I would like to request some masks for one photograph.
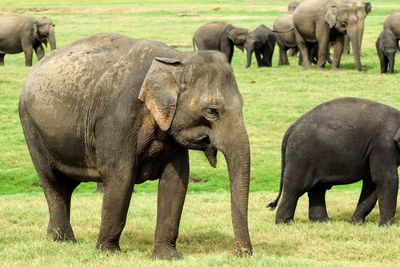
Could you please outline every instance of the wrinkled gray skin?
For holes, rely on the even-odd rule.
[[[238,47],[242,51],[243,51],[248,31],[247,29],[236,27],[230,24],[225,23],[221,22],[213,22],[204,25],[197,29],[193,37],[193,44],[194,50],[197,45],[198,50],[214,50],[222,52],[227,58],[229,63],[231,63],[234,51],[234,46]]]
[[[385,31],[382,31],[378,38],[376,42],[376,48],[378,56],[380,60],[381,73],[394,73],[395,56],[397,51],[397,41],[395,36],[392,31],[388,30],[383,30]]]
[[[384,30],[391,30],[395,36],[397,40],[397,47],[399,51],[400,47],[399,49],[400,31],[400,12],[396,12],[394,13],[388,17],[387,18],[384,23]]]
[[[51,50],[56,49],[56,43],[54,25],[51,19],[44,17],[40,18],[36,18],[28,16],[14,15],[5,15],[0,17],[0,65],[4,65],[4,60],[5,54],[14,54],[24,52],[25,56],[25,66],[32,66],[32,60],[33,52],[34,50],[39,61],[45,54],[43,43],[46,47],[49,42]]]
[[[247,53],[247,59],[246,68],[250,67],[253,53],[254,52],[259,67],[272,67],[272,58],[275,46],[276,41],[276,37],[272,30],[264,25],[261,25],[253,31],[248,34],[246,40],[244,47]]]
[[[188,149],[203,150],[211,165],[215,166],[217,150],[221,151],[226,158],[231,184],[231,203],[233,227],[238,247],[242,254],[252,254],[252,248],[249,236],[247,219],[250,165],[249,142],[242,116],[242,98],[237,87],[233,72],[222,53],[214,51],[180,52],[159,42],[137,40],[117,34],[101,34],[74,43],[64,48],[56,50],[39,63],[28,78],[19,103],[19,113],[29,151],[46,196],[50,213],[48,232],[56,241],[76,241],[70,223],[70,204],[72,191],[82,182],[92,181],[105,183],[100,231],[96,247],[104,251],[120,251],[119,240],[124,226],[134,184],[140,184],[148,180],[159,179],[157,220],[153,258],[172,259],[181,257],[176,248],[180,220],[188,183],[189,167]]]
[[[355,63],[358,70],[362,71],[362,66],[360,56],[361,43],[364,30],[364,22],[368,11],[367,4],[370,8],[370,3],[364,3],[359,1],[341,0],[306,0],[299,4],[293,14],[293,21],[295,29],[296,39],[297,44],[305,59],[303,62],[303,69],[310,69],[309,52],[309,48],[311,43],[318,43],[319,47],[317,68],[322,69],[325,63],[330,41],[334,43],[334,51],[332,63],[332,69],[339,69],[341,56],[343,51],[344,39],[344,35],[348,36],[352,45]]]
[[[354,98],[342,98],[321,104],[298,119],[287,131],[282,142],[282,169],[280,190],[277,199],[268,206],[275,209],[283,190],[283,195],[276,214],[276,223],[288,223],[293,220],[298,198],[307,192],[309,200],[309,218],[313,221],[327,221],[328,217],[325,201],[325,191],[335,185],[348,184],[363,180],[362,190],[356,210],[353,215],[351,221],[357,223],[364,222],[365,218],[371,211],[379,198],[380,225],[390,225],[395,223],[395,217],[398,187],[398,177],[397,168],[399,164],[400,156],[399,144],[400,138],[400,111],[389,106],[366,100]]]

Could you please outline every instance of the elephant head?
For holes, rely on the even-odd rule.
[[[289,13],[293,13],[295,9],[296,9],[299,4],[299,2],[295,1],[291,1],[288,5],[288,11]]]
[[[243,51],[246,40],[248,34],[248,30],[243,28],[240,28],[232,26],[233,27],[229,29],[228,33],[228,37],[233,43],[233,44],[237,47],[242,51]]]
[[[362,71],[361,59],[360,61],[361,51],[360,53],[361,48],[362,38],[364,30],[364,24],[365,18],[371,9],[371,4],[357,1],[357,2],[343,0],[337,2],[336,5],[332,5],[328,7],[325,19],[330,28],[334,28],[340,33],[348,36],[350,40],[352,46],[354,57],[355,63],[358,70]]]
[[[43,17],[38,19],[34,26],[34,38],[45,45],[47,48],[47,44],[49,41],[51,50],[54,50],[56,47],[55,31],[54,30],[55,25],[53,24],[52,20],[46,17]]]
[[[255,33],[256,32],[251,32],[247,35],[246,39],[246,43],[245,41],[244,47],[247,53],[247,59],[246,68],[250,67],[251,63],[252,55],[255,49],[257,49],[261,48],[262,44],[261,41],[263,40],[257,40]]]
[[[225,55],[216,51],[201,51],[192,53],[183,60],[160,58],[154,59],[141,88],[139,99],[143,101],[160,129],[168,133],[178,144],[189,149],[200,150],[204,152],[211,165],[215,167],[217,160],[216,156],[219,149],[224,155],[227,163],[230,178],[231,198],[231,207],[233,226],[237,244],[242,253],[251,254],[252,250],[248,229],[248,218],[247,220],[250,168],[250,153],[249,142],[243,119],[242,110],[243,102],[234,77],[232,69],[226,60]]]

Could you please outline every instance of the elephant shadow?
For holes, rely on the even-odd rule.
[[[234,236],[230,234],[215,230],[193,231],[187,231],[181,230],[177,242],[178,251],[184,255],[195,254],[204,254],[220,252],[230,252],[235,251],[236,248]],[[150,231],[143,231],[131,229],[123,234],[121,238],[121,248],[127,252],[137,252],[146,253],[150,255],[154,245],[154,232]]]

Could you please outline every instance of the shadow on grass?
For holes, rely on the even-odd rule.
[[[178,250],[184,254],[199,254],[232,251],[236,249],[235,241],[233,235],[226,234],[219,231],[212,230],[210,231],[203,231],[197,232],[193,231],[180,233],[177,243]],[[121,245],[122,249],[127,252],[132,251],[147,253],[151,253],[154,245],[154,233],[151,233],[132,230],[123,234]]]

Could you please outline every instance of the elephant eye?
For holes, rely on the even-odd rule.
[[[219,113],[218,109],[214,107],[203,108],[203,113],[206,119],[212,121],[214,121],[218,119],[220,114]]]

